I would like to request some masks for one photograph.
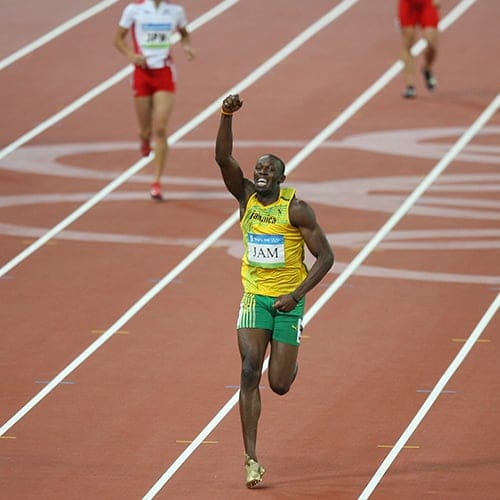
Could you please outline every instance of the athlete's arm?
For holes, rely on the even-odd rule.
[[[129,29],[119,26],[115,34],[114,42],[114,46],[118,49],[118,51],[124,55],[129,59],[132,64],[145,68],[146,66],[146,59],[142,54],[138,54],[131,50],[129,46],[126,42],[126,37],[128,33]]]
[[[188,60],[190,60],[194,58],[196,54],[195,50],[192,48],[191,43],[191,38],[186,28],[179,28],[179,33],[181,37],[181,44],[188,58]]]
[[[232,155],[233,142],[232,123],[232,114],[239,110],[243,104],[238,95],[230,95],[223,100],[219,127],[216,140],[215,153],[215,159],[221,170],[224,182],[230,193],[239,201],[241,210],[244,206],[248,198],[255,190],[253,183],[244,177],[243,172],[239,164]]]
[[[324,232],[317,222],[315,214],[313,210],[306,202],[294,198],[289,207],[290,222],[299,229],[306,245],[309,250],[316,259],[305,280],[290,294],[279,297],[275,303],[275,307],[279,310],[286,312],[292,310],[300,299],[309,291],[321,281],[333,265],[334,261],[334,254]]]

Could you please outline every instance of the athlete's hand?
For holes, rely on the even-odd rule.
[[[133,54],[132,58],[131,56],[131,61],[133,64],[142,68],[146,68],[147,66],[146,59],[144,55],[140,54]]]
[[[186,46],[185,45],[184,50],[187,56],[188,60],[190,60],[194,59],[196,55],[196,51],[190,46]]]
[[[290,293],[288,294],[277,297],[273,305],[276,310],[282,312],[290,312],[296,307],[297,303]]]
[[[227,113],[233,113],[237,111],[242,107],[243,103],[238,94],[233,94],[235,95],[230,95],[225,98],[222,103],[222,111],[226,112]]]

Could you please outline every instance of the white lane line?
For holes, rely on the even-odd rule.
[[[0,71],[7,67],[18,60],[34,51],[74,27],[118,2],[120,0],[104,0],[67,21],[30,43],[8,56],[0,61]]]
[[[34,128],[0,150],[0,160],[27,142],[40,134],[89,102],[131,74],[133,69],[132,64],[124,68],[108,79],[95,87],[67,106],[57,113],[47,119]],[[192,22],[188,24],[189,31],[193,32],[237,3],[240,0],[224,0],[213,8],[197,18]],[[177,33],[172,38],[172,44],[176,43],[181,39]]]
[[[304,31],[240,82],[217,98],[206,108],[186,124],[169,137],[168,141],[171,146],[208,118],[215,112],[219,110],[221,101],[227,94],[240,92],[247,88],[264,75],[270,71],[284,59],[300,47],[322,29],[360,0],[344,0],[342,2]],[[142,158],[101,190],[67,217],[0,268],[0,277],[6,274],[41,247],[48,241],[88,211],[110,193],[147,165],[152,158],[152,154],[147,158]],[[222,3],[226,9],[236,0],[231,0]],[[115,76],[116,82],[123,77],[121,75],[126,69]],[[0,152],[0,160],[2,157],[2,152]]]
[[[478,1],[476,0],[463,0],[458,5],[449,12],[447,16],[440,21],[439,26],[439,31],[444,31],[460,17],[475,3]]]
[[[443,390],[466,357],[500,307],[500,294],[498,294],[489,307],[457,355],[448,367],[419,410],[380,466],[357,500],[367,500],[382,479],[386,472],[422,421]]]
[[[379,243],[403,217],[417,200],[442,172],[497,110],[500,104],[500,93],[472,125],[460,138],[441,160],[422,181],[420,185],[414,190],[400,207],[356,256],[353,260],[309,309],[304,317],[304,326],[308,323],[363,262]],[[220,422],[231,410],[238,401],[239,390],[232,397],[164,473],[144,496],[142,500],[151,500],[155,496],[209,435]],[[312,153],[312,148],[318,147],[320,139],[325,141],[328,135],[327,131],[331,133],[341,125],[335,120],[287,163],[287,171],[291,171],[307,156]],[[262,372],[268,370],[269,356],[265,360]],[[238,220],[238,211],[231,218]],[[350,117],[343,113],[345,122]],[[365,99],[362,94],[358,100]],[[357,109],[353,102],[352,109]]]

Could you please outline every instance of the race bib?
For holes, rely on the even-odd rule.
[[[247,260],[250,265],[258,267],[276,268],[285,266],[284,235],[263,235],[248,233],[247,238]]]
[[[143,39],[141,45],[144,48],[159,48],[166,49],[170,47],[170,40],[171,24],[167,23],[146,23],[142,25]]]

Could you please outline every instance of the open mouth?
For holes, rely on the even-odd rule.
[[[262,177],[256,178],[255,185],[259,187],[263,187],[267,186],[267,179]]]

